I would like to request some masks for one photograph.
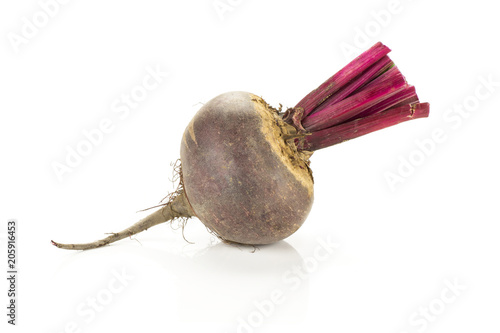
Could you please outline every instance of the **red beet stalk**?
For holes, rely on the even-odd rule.
[[[387,55],[382,58],[370,67],[357,78],[332,95],[313,111],[310,113],[314,113],[325,107],[327,104],[330,105],[334,104],[344,99],[365,85],[371,80],[375,77],[385,72],[395,65]]]
[[[302,124],[305,129],[309,131],[315,131],[330,127],[350,119],[362,112],[372,107],[407,88],[406,81],[400,72],[395,67],[385,74],[389,74],[378,84],[374,85],[369,85],[358,93],[348,97],[338,103],[330,104],[308,116],[302,120]]]
[[[420,103],[414,87],[408,84],[402,74],[387,55],[391,50],[379,42],[361,55],[301,100],[294,109],[289,109],[285,115],[284,120],[295,126],[300,133],[306,133],[305,137],[295,140],[299,150],[306,150],[313,151],[333,145],[409,120],[428,117],[429,113],[429,103]]]
[[[428,117],[429,113],[429,103],[416,103],[402,106],[396,107],[370,115],[366,117],[352,120],[339,125],[322,130],[314,132],[297,142],[299,150],[306,150],[313,151],[331,146],[363,135],[413,119]]]
[[[393,95],[379,103],[357,115],[356,118],[366,117],[367,116],[392,107],[406,105],[418,102],[418,97],[416,93],[416,90],[414,86],[407,86],[406,88]]]
[[[389,48],[379,42],[367,51],[360,55],[341,70],[327,80],[316,89],[311,92],[298,103],[295,108],[302,108],[304,111],[304,117],[313,112],[316,107],[317,107],[326,100],[333,94],[345,86],[367,69],[381,59],[390,52]]]

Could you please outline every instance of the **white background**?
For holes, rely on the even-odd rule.
[[[479,0],[463,5],[456,2],[418,1],[307,1],[221,0],[231,8],[220,14],[211,0],[185,1],[67,1],[44,23],[39,1],[3,1],[0,7],[0,108],[2,265],[5,269],[5,226],[8,219],[18,219],[19,232],[18,326],[6,325],[7,286],[4,277],[0,285],[1,327],[9,332],[305,332],[498,332],[500,307],[499,176],[498,146],[500,59],[498,12],[491,1]],[[271,105],[290,107],[353,58],[341,49],[347,45],[363,50],[380,40],[393,50],[390,55],[423,100],[431,103],[431,116],[378,132],[315,153],[311,160],[315,179],[315,203],[307,221],[299,231],[281,243],[256,249],[220,244],[196,219],[190,220],[183,232],[192,245],[183,240],[182,232],[164,224],[105,248],[84,252],[69,252],[52,247],[49,241],[84,242],[103,237],[106,232],[120,231],[146,214],[135,212],[156,204],[173,189],[171,163],[178,158],[182,131],[202,103],[223,92],[242,89],[264,97]],[[61,181],[53,170],[54,162],[65,163],[68,147],[75,149],[103,119],[110,119],[115,127]],[[146,67],[169,73],[126,117],[112,110],[123,94],[131,94],[148,74]],[[16,46],[12,36],[21,36],[34,15],[42,26]],[[386,180],[387,172],[402,177],[392,188]],[[331,241],[340,245],[330,253],[320,246]],[[282,293],[280,305],[270,303],[276,293]],[[436,131],[441,133],[442,141],[429,143]],[[427,142],[426,156],[416,142]],[[414,163],[404,170],[402,160]],[[115,279],[125,273],[125,282]],[[488,87],[481,80],[493,81]],[[460,285],[452,291],[449,284]]]

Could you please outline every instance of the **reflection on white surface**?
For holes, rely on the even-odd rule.
[[[232,245],[220,243],[190,254],[184,253],[172,253],[150,249],[141,253],[160,263],[175,276],[175,287],[178,291],[177,306],[179,320],[192,322],[201,321],[213,321],[231,323],[235,326],[248,321],[254,326],[260,326],[260,322],[290,321],[300,319],[306,313],[309,287],[307,279],[301,277],[297,272],[304,272],[304,260],[294,248],[284,240],[275,244],[257,247]]]
[[[302,267],[303,259],[300,255],[291,245],[283,241],[269,246],[262,246],[255,250],[251,247],[243,247],[238,250],[233,246],[220,243],[195,256],[191,262],[192,266],[189,273],[180,276],[179,283],[181,294],[179,300],[179,313],[182,320],[206,320],[226,321],[231,317],[255,323],[265,320],[271,320],[277,318],[288,320],[299,317],[304,314],[307,307],[308,284],[307,280],[300,280],[293,275],[294,267]],[[281,315],[272,318],[277,312]]]

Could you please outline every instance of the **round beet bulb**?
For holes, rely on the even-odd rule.
[[[206,103],[197,113],[187,127],[181,144],[182,177],[185,194],[195,215],[209,228],[225,240],[246,244],[266,244],[275,242],[291,235],[303,224],[311,208],[313,200],[313,179],[309,168],[306,154],[298,152],[293,143],[289,143],[283,139],[295,129],[284,123],[279,116],[277,111],[268,106],[262,98],[247,92],[230,92],[218,96]]]

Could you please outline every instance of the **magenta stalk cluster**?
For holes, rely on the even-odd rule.
[[[337,144],[405,121],[429,116],[429,103],[420,103],[414,87],[408,84],[405,78],[388,56],[390,49],[382,43],[378,42],[302,99],[294,108],[287,110],[283,119],[296,127],[299,132],[306,135],[302,138],[295,140],[299,150],[306,150],[313,151]]]

